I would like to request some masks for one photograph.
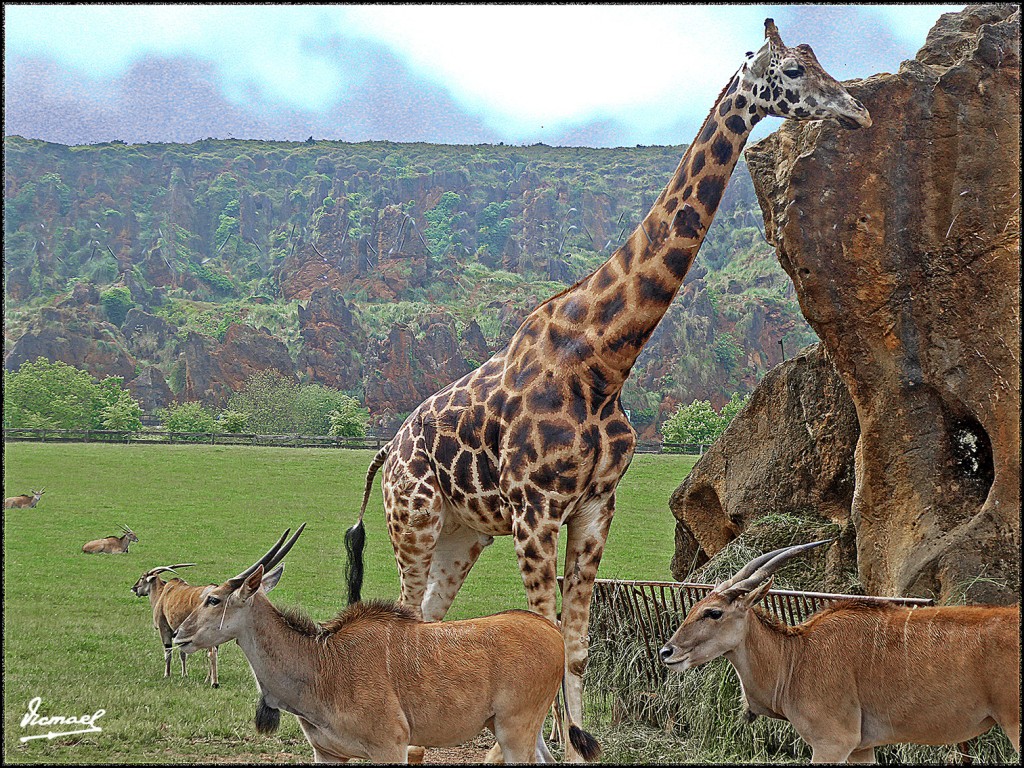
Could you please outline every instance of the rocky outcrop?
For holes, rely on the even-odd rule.
[[[365,404],[372,414],[389,410],[396,413],[408,413],[426,398],[472,370],[460,351],[453,320],[442,315],[437,321],[427,324],[423,334],[418,336],[410,326],[403,324],[393,326],[387,338],[371,346],[366,367],[365,388]]]
[[[182,347],[182,358],[185,369],[185,387],[179,398],[182,401],[198,401],[217,408],[225,408],[232,393],[239,391],[250,376],[265,369],[274,369],[290,380],[295,378],[294,365],[284,344],[264,329],[256,329],[244,324],[235,323],[228,326],[223,343],[190,331]]]
[[[822,341],[852,397],[860,427],[851,518],[856,528],[859,576],[868,593],[934,596],[942,600],[1019,601],[1020,563],[1020,12],[1017,6],[969,6],[961,13],[943,15],[915,60],[904,62],[898,71],[850,84],[849,91],[869,108],[875,125],[866,130],[846,131],[831,122],[790,123],[746,152],[770,239],[775,243],[780,261],[795,284],[803,313]],[[789,467],[781,464],[772,471],[787,475]]]
[[[121,327],[122,332],[130,349],[135,355],[150,360],[169,355],[166,353],[173,353],[175,342],[176,328],[168,323],[161,317],[147,313],[137,308],[132,308],[127,313]]]
[[[350,306],[339,293],[323,288],[317,288],[312,293],[308,303],[298,308],[299,329],[303,342],[297,361],[298,369],[312,382],[344,390],[357,389],[361,384],[361,354],[366,347],[367,341],[366,333],[356,318]]]
[[[99,319],[93,307],[72,305],[61,307],[44,307],[4,358],[4,367],[9,370],[17,369],[22,363],[42,357],[50,361],[61,361],[86,371],[100,379],[110,376],[119,376],[127,380],[135,377],[136,360],[127,349],[123,336],[114,325]]]
[[[683,581],[694,568],[698,568],[762,516],[784,514],[841,527],[841,556],[829,564],[838,572],[855,561],[853,530],[849,516],[854,489],[853,455],[859,432],[856,413],[845,384],[824,350],[816,344],[770,371],[720,439],[708,450],[670,498],[669,506],[676,520],[676,549],[671,568],[674,577]]]
[[[131,381],[127,382],[126,386],[132,397],[138,400],[143,410],[148,413],[153,413],[159,409],[166,408],[175,398],[160,370],[154,366],[147,366],[139,375]]]

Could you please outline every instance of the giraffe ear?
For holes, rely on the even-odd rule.
[[[771,59],[772,52],[771,41],[766,41],[764,45],[747,59],[744,66],[753,76],[758,77],[763,76]]]

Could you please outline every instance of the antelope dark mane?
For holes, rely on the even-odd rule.
[[[278,608],[278,612],[284,624],[289,628],[307,637],[316,638],[332,635],[341,630],[359,623],[390,622],[394,621],[405,622],[419,622],[411,609],[394,602],[385,600],[371,600],[364,602],[357,602],[340,611],[334,618],[322,624],[314,621],[305,611],[297,607],[288,607]]]
[[[411,622],[419,622],[412,609],[392,601],[375,599],[355,603],[344,609],[331,620],[323,625],[324,631],[331,634],[358,623]]]

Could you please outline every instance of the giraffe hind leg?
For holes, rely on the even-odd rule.
[[[443,526],[443,499],[432,477],[421,479],[407,477],[387,498],[386,513],[390,537],[394,549],[400,577],[402,603],[421,615],[422,607],[435,548]]]
[[[439,621],[443,619],[473,565],[485,547],[493,543],[493,537],[479,532],[461,524],[446,524],[438,537],[431,562],[425,595],[422,604],[422,615],[425,621]]]

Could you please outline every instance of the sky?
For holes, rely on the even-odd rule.
[[[938,17],[964,5],[296,5],[8,5],[4,6],[4,133],[66,144],[105,142],[191,142],[206,138],[383,140],[463,144],[487,143],[610,146],[688,143],[746,53],[762,45],[764,18],[774,18],[787,45],[810,43],[823,67],[840,81],[896,71],[901,61],[914,57]],[[763,136],[781,123],[772,118],[755,129]]]

